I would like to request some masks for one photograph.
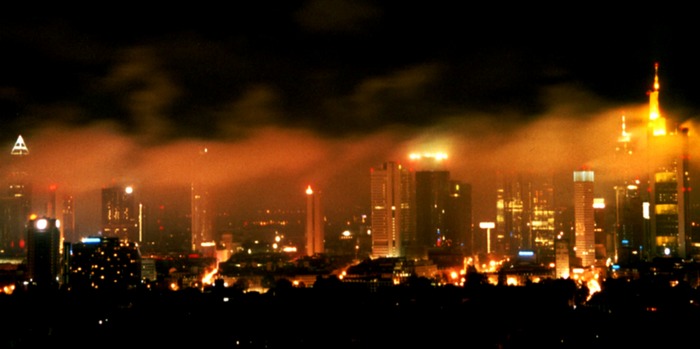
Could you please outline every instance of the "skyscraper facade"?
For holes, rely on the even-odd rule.
[[[72,242],[78,241],[80,237],[77,234],[75,226],[75,208],[74,197],[71,195],[65,195],[63,198],[61,214],[62,223],[61,226],[62,231],[62,235],[65,241]]]
[[[29,154],[29,150],[22,136],[19,135],[10,153],[11,157],[10,169],[6,183],[6,195],[0,198],[0,253],[15,256],[22,256],[26,254],[26,223],[30,218],[32,202],[32,186],[27,172],[25,167],[25,163]]]
[[[472,189],[471,184],[462,181],[454,180],[450,180],[449,185],[449,193],[446,204],[445,227],[444,238],[445,236],[446,247],[454,247],[459,249],[467,255],[473,255],[473,234],[472,227],[473,223],[472,208]]]
[[[447,201],[450,193],[450,182],[449,171],[443,170],[419,170],[415,172],[416,224],[416,238],[417,247],[427,250],[433,247],[440,247],[446,242],[447,238],[445,234]]]
[[[519,174],[517,175],[503,175],[500,181],[500,186],[497,190],[496,225],[495,233],[491,241],[498,255],[517,256],[520,250],[534,250],[539,261],[554,261],[554,248],[555,230],[554,189],[552,182],[538,176]]]
[[[594,203],[594,172],[590,170],[582,169],[573,172],[574,190],[575,242],[575,254],[582,267],[589,267],[595,264],[595,226]]]
[[[310,185],[306,189],[307,200],[306,198],[306,226],[305,230],[306,244],[306,256],[312,256],[325,253],[325,233],[324,229],[325,221],[323,214],[321,203],[321,194],[319,190],[314,191]]]
[[[406,185],[410,186],[412,173],[406,168],[395,162],[386,162],[380,167],[370,169],[371,220],[372,256],[376,258],[383,257],[395,257],[404,256],[403,243],[409,236],[408,230],[413,226],[410,222],[413,210],[411,190],[406,190]]]
[[[106,237],[116,237],[122,240],[134,242],[139,242],[139,213],[132,186],[113,186],[102,189],[102,223],[103,235]]]
[[[195,171],[197,174],[192,183],[190,196],[191,204],[191,248],[193,252],[211,251],[211,248],[203,248],[203,244],[210,245],[215,244],[215,238],[211,194],[205,179],[201,177],[201,171]],[[206,161],[208,152],[207,147],[200,150],[195,166],[200,165],[200,162]]]
[[[648,258],[661,257],[675,257],[686,258],[688,251],[690,226],[689,211],[690,193],[688,139],[688,129],[671,124],[661,111],[659,100],[660,87],[658,73],[658,64],[655,64],[654,84],[652,89],[649,93],[649,115],[647,132],[648,190],[648,208],[649,230],[646,234]]]

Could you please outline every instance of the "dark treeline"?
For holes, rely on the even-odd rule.
[[[345,283],[332,279],[319,280],[312,288],[296,288],[282,278],[265,293],[248,292],[219,285],[202,290],[158,291],[143,289],[115,292],[79,292],[33,289],[2,295],[0,301],[2,314],[0,348],[35,348],[49,345],[74,348],[91,347],[201,347],[205,346],[259,348],[334,348],[415,347],[420,343],[433,348],[453,347],[476,348],[581,348],[661,344],[665,347],[673,347],[688,340],[694,334],[688,331],[699,319],[697,290],[682,283],[673,287],[667,283],[610,280],[603,284],[603,289],[588,300],[587,291],[568,280],[547,280],[522,286],[499,286],[480,283],[463,286],[433,286],[421,279],[398,286],[370,289],[363,285]]]

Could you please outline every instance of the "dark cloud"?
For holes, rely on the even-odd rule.
[[[62,192],[75,194],[86,231],[97,229],[99,188],[114,182],[139,183],[147,200],[158,200],[156,193],[185,191],[191,181],[202,176],[215,188],[222,209],[238,212],[262,206],[303,206],[303,189],[312,182],[322,188],[328,204],[338,210],[368,210],[369,168],[389,160],[403,160],[412,151],[448,151],[450,171],[455,178],[474,183],[476,201],[482,203],[474,218],[491,214],[495,174],[512,171],[557,175],[566,187],[571,171],[585,164],[598,170],[602,182],[616,172],[612,156],[622,114],[643,125],[646,92],[653,78],[653,62],[661,60],[662,106],[673,117],[692,124],[698,114],[696,53],[682,41],[691,24],[661,25],[613,15],[593,18],[495,11],[443,4],[333,1],[254,2],[205,11],[176,11],[170,15],[135,13],[124,16],[6,16],[0,24],[0,40],[5,52],[0,58],[0,110],[5,124],[0,133],[8,145],[8,156],[0,160],[1,170],[10,165],[9,151],[18,134],[23,134],[31,151],[32,170],[38,190],[56,182]],[[208,149],[205,159],[198,154],[204,148]]]

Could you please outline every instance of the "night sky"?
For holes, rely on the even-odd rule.
[[[475,221],[495,219],[495,174],[517,171],[555,176],[570,191],[571,172],[585,165],[596,171],[601,196],[609,195],[605,180],[617,171],[611,163],[622,116],[626,115],[630,132],[642,127],[656,62],[660,63],[661,105],[668,118],[692,125],[700,114],[700,51],[694,47],[699,30],[688,17],[692,11],[678,8],[673,16],[651,7],[644,16],[609,9],[505,8],[505,4],[470,6],[451,2],[417,3],[331,0],[327,1],[264,1],[208,7],[204,10],[177,8],[159,11],[124,8],[99,12],[0,14],[0,105],[7,156],[0,157],[0,171],[7,174],[12,162],[9,152],[20,133],[30,149],[29,166],[37,192],[36,210],[43,209],[42,189],[57,183],[59,199],[64,194],[75,195],[79,230],[91,233],[99,229],[99,188],[116,183],[132,183],[145,202],[168,202],[187,190],[193,178],[206,178],[221,209],[245,215],[246,210],[262,208],[303,208],[307,184],[320,188],[329,211],[369,212],[369,169],[386,161],[406,161],[409,152],[446,151],[451,178],[474,184]]]

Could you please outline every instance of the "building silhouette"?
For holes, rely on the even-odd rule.
[[[27,278],[30,283],[39,287],[57,287],[60,281],[61,265],[61,242],[60,221],[54,218],[44,217],[30,219],[27,225]]]
[[[449,185],[449,192],[446,205],[445,230],[446,247],[454,247],[462,251],[467,255],[473,255],[473,242],[474,238],[472,228],[473,224],[472,205],[472,188],[471,184],[461,181],[455,180],[450,180]]]
[[[211,194],[201,171],[194,171],[198,175],[193,181],[191,185],[190,201],[191,207],[191,248],[192,252],[212,252],[211,246],[215,245],[216,241],[216,237],[214,232],[213,217]],[[206,156],[208,153],[208,148],[203,148],[199,153],[196,165],[200,165],[200,162],[206,161]],[[208,257],[213,257],[212,253],[208,253]]]
[[[447,202],[450,191],[450,175],[449,171],[439,168],[423,168],[415,171],[415,177],[416,237],[415,242],[412,247],[413,257],[427,258],[427,253],[430,248],[443,246],[446,242],[447,238],[445,235],[446,225],[446,214]]]
[[[61,225],[62,235],[65,241],[73,242],[78,241],[80,237],[78,235],[75,225],[75,206],[74,197],[71,195],[64,195],[62,200],[61,217]]]
[[[306,246],[306,256],[312,256],[325,253],[325,235],[324,228],[325,222],[321,202],[321,192],[317,190],[315,192],[309,184],[306,190],[306,226],[305,230]]]

